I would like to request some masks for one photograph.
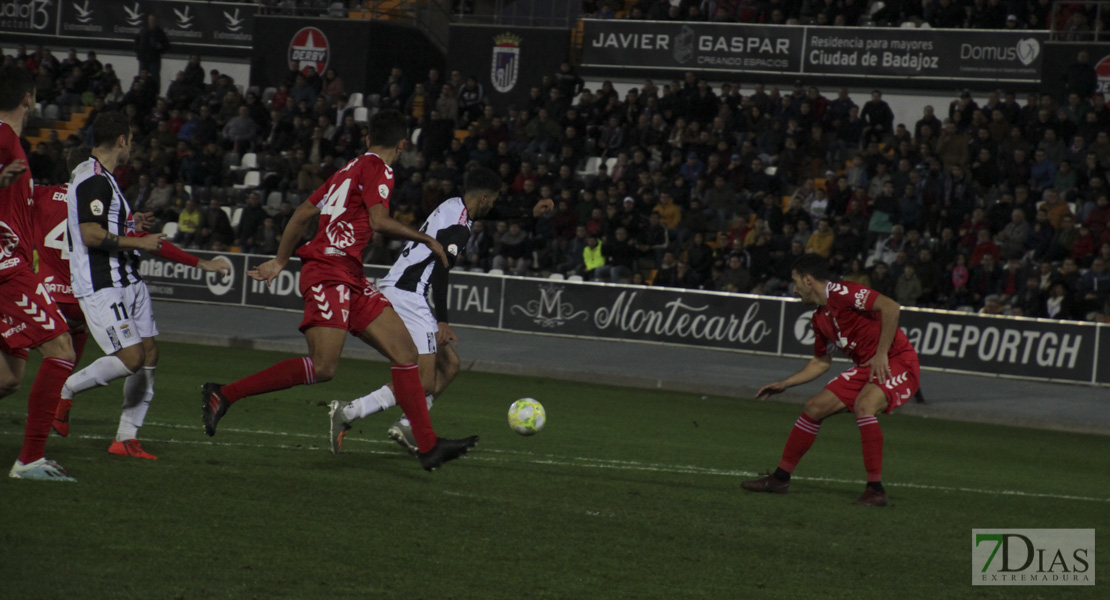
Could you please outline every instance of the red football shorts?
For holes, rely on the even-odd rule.
[[[911,350],[888,358],[892,376],[880,386],[888,400],[887,414],[914,396],[918,389],[920,380],[920,368],[917,353]],[[855,401],[866,384],[872,380],[870,367],[856,366],[840,374],[828,383],[825,387],[853,412]]]
[[[306,279],[302,271],[301,292],[305,302],[304,317],[299,328],[301,332],[313,327],[327,327],[346,330],[353,335],[360,335],[382,312],[385,308],[391,306],[388,300],[369,279],[365,279],[363,288],[357,288],[347,283],[332,281],[314,283]]]
[[[7,348],[16,351],[36,347],[67,332],[68,328],[65,319],[57,305],[49,295],[39,276],[28,269],[22,269],[0,285],[0,337]]]
[[[79,303],[75,300],[70,302],[64,301],[58,301],[57,305],[61,313],[71,328],[78,328],[84,325],[86,320]]]

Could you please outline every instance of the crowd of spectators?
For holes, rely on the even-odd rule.
[[[363,103],[403,111],[414,133],[394,167],[398,177],[390,207],[400,221],[416,225],[444,199],[456,194],[465,171],[477,165],[492,167],[504,177],[503,202],[522,215],[541,198],[551,198],[557,208],[549,216],[476,224],[459,266],[527,275],[572,274],[595,280],[774,295],[790,294],[790,264],[805,251],[822,254],[842,278],[870,285],[904,304],[1054,318],[1105,319],[1110,292],[1110,205],[1106,198],[1110,163],[1110,107],[1094,89],[1089,57],[1081,55],[1061,86],[1067,97],[1031,94],[1020,103],[1012,92],[963,93],[947,106],[927,107],[917,122],[898,125],[879,89],[860,103],[844,88],[828,98],[816,87],[714,86],[692,74],[663,85],[648,80],[620,96],[608,81],[590,90],[568,64],[537,82],[526,103],[496,112],[475,77],[432,71],[415,81],[399,67]],[[114,173],[136,210],[153,210],[161,223],[176,222],[178,241],[189,247],[272,253],[296,204],[364,148],[365,128],[338,73],[292,69],[272,90],[241,89],[227,74],[205,70],[197,56],[160,91],[143,71],[123,90],[109,66],[71,52],[62,62],[42,49],[6,57],[38,72],[42,101],[92,105],[92,113],[123,109],[135,125],[133,158]],[[43,143],[30,154],[33,176],[41,183],[65,182],[64,151],[85,141],[78,135]],[[400,246],[376,235],[365,257],[368,262],[391,263]],[[257,155],[260,185],[235,188],[246,172],[232,168],[246,153]],[[230,204],[243,209],[233,228],[223,207]]]
[[[605,19],[625,18],[635,20],[732,22],[787,25],[806,24],[840,26],[898,26],[908,28],[960,28],[1014,30],[1046,30],[1056,18],[1055,29],[1063,39],[1073,41],[1094,40],[1097,33],[1109,30],[1110,16],[1093,4],[1068,3],[1054,16],[1052,0],[645,0],[632,1],[611,0],[583,0],[583,16]]]

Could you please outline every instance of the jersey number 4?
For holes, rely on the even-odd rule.
[[[345,210],[347,198],[351,183],[351,179],[346,179],[338,187],[334,184],[330,187],[322,204],[320,205],[321,215],[329,215],[336,216],[342,214]]]
[[[70,256],[70,251],[68,241],[68,230],[66,221],[62,221],[47,234],[44,243],[45,248],[55,249],[59,251],[63,260],[69,260]]]

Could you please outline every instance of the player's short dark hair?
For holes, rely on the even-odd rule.
[[[377,112],[369,121],[369,130],[370,146],[385,147],[394,147],[407,136],[407,126],[405,118],[399,111],[392,109]]]
[[[131,127],[126,115],[121,112],[115,111],[110,112],[104,112],[98,115],[93,124],[93,147],[111,146],[121,136],[128,136],[131,132]]]
[[[0,111],[10,111],[16,109],[28,93],[34,93],[35,87],[34,78],[27,69],[12,65],[0,67]]]
[[[502,182],[500,176],[495,172],[488,168],[483,167],[474,169],[467,173],[464,182],[464,187],[465,193],[488,192],[495,194],[499,193]]]
[[[86,161],[91,155],[91,148],[83,145],[79,145],[70,149],[66,156],[67,164],[67,170],[71,173],[75,170],[77,166]]]
[[[819,281],[829,281],[831,277],[827,259],[816,253],[806,253],[793,262],[792,270],[802,276],[810,276]]]

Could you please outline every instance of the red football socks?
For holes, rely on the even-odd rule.
[[[812,419],[803,413],[797,420],[788,437],[779,468],[792,474],[797,464],[813,444],[819,432],[820,422]]]
[[[409,421],[413,435],[417,442],[419,452],[423,453],[431,450],[437,444],[437,437],[434,432],[430,421],[424,389],[420,381],[417,364],[409,365],[396,365],[392,367],[392,379],[395,397]]]
[[[29,395],[28,407],[23,446],[18,460],[26,465],[43,457],[46,442],[64,383],[73,372],[74,363],[57,358],[44,358]]]
[[[312,359],[305,357],[284,360],[267,369],[239,380],[233,383],[222,386],[221,391],[230,404],[243,398],[286,389],[299,385],[310,385],[316,383],[315,368]]]
[[[861,435],[863,456],[868,482],[881,482],[883,435],[876,416],[863,416],[856,419]]]

